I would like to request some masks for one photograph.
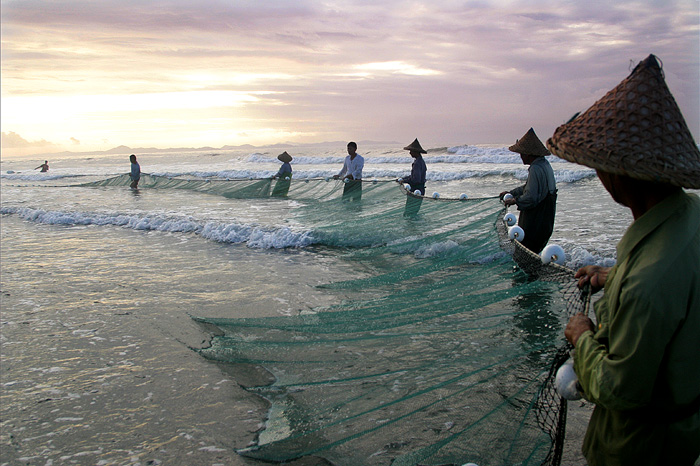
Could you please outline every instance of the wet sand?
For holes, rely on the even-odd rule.
[[[249,395],[215,365],[204,363],[201,357],[172,336],[154,334],[148,322],[131,313],[103,314],[99,320],[66,319],[58,315],[53,319],[33,319],[31,310],[22,319],[3,311],[2,327],[2,464],[53,464],[144,464],[250,465],[232,451],[251,442],[263,425],[267,403]],[[2,308],[16,314],[23,304],[10,292],[3,290]]]
[[[207,362],[189,347],[206,344],[207,333],[192,326],[170,333],[155,329],[148,320],[132,313],[106,312],[98,319],[81,319],[79,310],[66,304],[65,313],[73,316],[70,320],[61,315],[39,320],[13,291],[3,290],[2,307],[14,313],[2,312],[2,444],[2,464],[55,465],[64,464],[125,465],[256,465],[262,463],[239,456],[234,451],[249,445],[263,426],[267,408],[265,401],[245,391],[239,384],[253,383],[257,373],[240,367],[224,367]],[[563,465],[585,465],[580,453],[580,442],[591,406],[571,403]],[[309,458],[289,464],[310,465],[325,464],[322,460]],[[36,355],[41,355],[45,363],[37,363]]]
[[[247,249],[219,247],[208,256],[193,242],[180,246],[176,254],[166,255],[180,244],[180,238],[163,235],[135,235],[118,230],[73,228],[69,239],[59,228],[25,224],[22,220],[3,218],[0,302],[0,465],[201,465],[250,466],[264,464],[238,455],[235,451],[250,445],[264,425],[268,403],[240,386],[255,383],[262,372],[239,366],[224,367],[203,359],[194,349],[206,345],[211,334],[193,321],[188,314],[226,317],[231,314],[230,294],[236,292],[237,315],[259,315],[260,309],[275,308],[281,295],[292,309],[327,304],[324,300],[338,297],[306,293],[303,283],[288,285],[295,265],[291,255],[287,264],[278,262],[266,272],[255,270],[263,283],[287,285],[262,294],[260,288],[243,289],[235,283],[231,269],[244,267],[242,253],[260,255]],[[584,465],[579,448],[590,408],[571,408],[569,416],[564,465]],[[308,273],[328,279],[329,273],[322,264],[305,266]],[[317,466],[329,463],[312,457],[287,464],[302,466]],[[149,260],[138,259],[135,252],[158,247],[165,252],[152,253]],[[196,282],[191,277],[204,259],[208,268]],[[53,249],[37,254],[31,253],[50,243]],[[131,254],[122,253],[126,244]],[[177,273],[185,275],[171,282]]]
[[[594,407],[592,403],[583,400],[569,402],[567,417],[567,428],[564,447],[563,458],[561,464],[563,466],[586,466],[586,461],[582,454],[581,448],[588,423]]]

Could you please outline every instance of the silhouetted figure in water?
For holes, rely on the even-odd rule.
[[[277,180],[277,181],[271,195],[275,197],[282,197],[287,196],[290,187],[292,174],[292,168],[290,163],[293,159],[286,151],[276,157],[283,163],[278,172],[272,178]]]
[[[410,176],[400,178],[396,181],[402,184],[406,183],[410,185],[410,192],[407,197],[404,216],[409,217],[416,216],[422,203],[422,198],[425,194],[425,186],[427,169],[422,154],[428,153],[422,147],[417,139],[403,149],[408,150],[413,160]],[[416,195],[414,191],[418,191],[421,195]]]
[[[526,134],[513,145],[509,147],[509,150],[520,154],[523,164],[529,165],[528,176],[525,184],[510,191],[504,191],[500,193],[501,200],[508,192],[514,197],[503,202],[507,205],[516,205],[520,212],[518,222],[525,234],[521,244],[531,251],[539,254],[544,248],[553,232],[556,208],[557,190],[553,169],[545,157],[551,154],[535,134],[531,127]]]
[[[131,181],[130,187],[133,189],[137,189],[140,178],[141,171],[140,170],[140,166],[134,154],[130,155],[131,169],[130,175]]]

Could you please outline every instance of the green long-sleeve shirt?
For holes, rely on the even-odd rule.
[[[574,368],[587,399],[596,404],[584,442],[583,450],[590,466],[657,464],[691,465],[700,453],[700,415],[697,408],[687,409],[700,395],[700,200],[697,196],[680,191],[655,206],[639,218],[630,226],[617,246],[617,263],[608,276],[603,296],[595,307],[597,330],[583,333],[577,342],[574,359]]]

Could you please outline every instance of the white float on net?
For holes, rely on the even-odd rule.
[[[545,247],[541,254],[541,259],[544,264],[552,262],[556,263],[560,265],[564,265],[566,259],[566,255],[562,247],[556,244],[552,244]]]
[[[507,213],[504,217],[504,221],[506,225],[510,227],[515,225],[517,222],[517,218],[515,214],[511,213]]]
[[[438,199],[440,196],[438,192],[433,192],[432,197],[434,199]]]
[[[503,200],[504,201],[512,199],[514,199],[514,196],[512,194],[508,193],[504,195]]]
[[[468,199],[468,195],[465,193],[461,193],[463,194],[460,194],[459,198],[460,200],[464,200]]]
[[[518,240],[516,241],[522,242],[525,236],[524,230],[519,226],[516,225],[509,228],[508,233],[509,239],[514,240]]]
[[[555,379],[555,386],[556,390],[560,396],[568,400],[578,400],[583,397],[579,388],[577,376],[573,368],[573,360],[569,358],[558,370]]]

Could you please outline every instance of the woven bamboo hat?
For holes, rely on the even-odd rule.
[[[525,155],[542,156],[550,155],[550,153],[534,132],[534,128],[530,128],[523,137],[517,140],[515,144],[509,147],[510,151]]]
[[[417,138],[416,138],[411,144],[405,147],[404,146],[404,150],[415,151],[425,154],[428,153],[421,146]]]
[[[277,159],[283,162],[291,162],[293,159],[286,151],[276,157],[279,158]]]
[[[700,188],[700,153],[676,102],[666,84],[661,67],[653,54],[639,63],[629,76],[582,114],[557,128],[546,144],[552,152],[561,158],[607,172],[639,179],[665,183],[688,188]]]

